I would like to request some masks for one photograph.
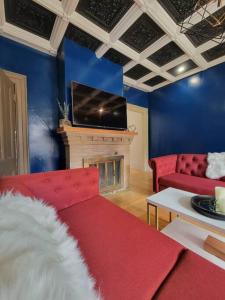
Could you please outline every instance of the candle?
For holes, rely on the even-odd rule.
[[[223,187],[215,187],[215,191],[216,207],[217,211],[224,213],[225,213],[225,188]]]

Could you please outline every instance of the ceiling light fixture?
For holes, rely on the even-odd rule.
[[[190,35],[198,35],[203,38],[206,38],[207,40],[211,40],[219,44],[223,43],[225,40],[225,10],[222,10],[222,4],[224,4],[225,0],[198,0],[191,10],[186,17],[182,22],[178,23],[180,27],[180,32],[185,34],[187,33]],[[209,27],[205,27],[205,30],[195,25],[194,19],[198,16],[200,16],[200,22],[205,21],[212,27],[212,31],[207,28]],[[216,12],[212,13],[210,11],[210,6],[214,3],[216,3],[218,8],[220,8]]]
[[[185,65],[182,65],[177,68],[177,73],[179,73],[179,74],[184,72],[186,69]]]

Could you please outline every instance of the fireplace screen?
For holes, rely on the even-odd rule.
[[[112,156],[108,157],[97,157],[87,158],[83,159],[83,163],[84,167],[96,167],[99,169],[100,185],[100,191],[103,193],[115,191],[122,188],[123,187],[124,177],[124,156]]]

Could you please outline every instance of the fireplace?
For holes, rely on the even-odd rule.
[[[124,185],[124,156],[107,156],[105,157],[96,157],[84,158],[83,161],[83,166],[86,167],[96,167],[99,169],[100,191],[103,193],[111,192],[117,190],[122,189]]]
[[[99,169],[100,179],[100,191],[103,193],[129,188],[130,160],[130,155],[129,151],[130,145],[136,133],[127,131],[108,130],[65,126],[57,131],[62,135],[65,147],[67,168],[97,167]]]

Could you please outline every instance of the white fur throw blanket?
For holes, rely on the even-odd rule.
[[[44,203],[19,194],[15,195],[8,193],[0,197],[0,300],[94,300],[99,299],[94,290],[94,280],[89,276],[87,268],[77,246],[77,242],[67,234],[67,227],[58,221],[56,213],[54,209],[45,205]]]
[[[206,176],[209,178],[214,179],[218,179],[225,176],[225,152],[221,152],[223,153],[208,153],[207,162],[208,160],[208,166],[206,172]]]

